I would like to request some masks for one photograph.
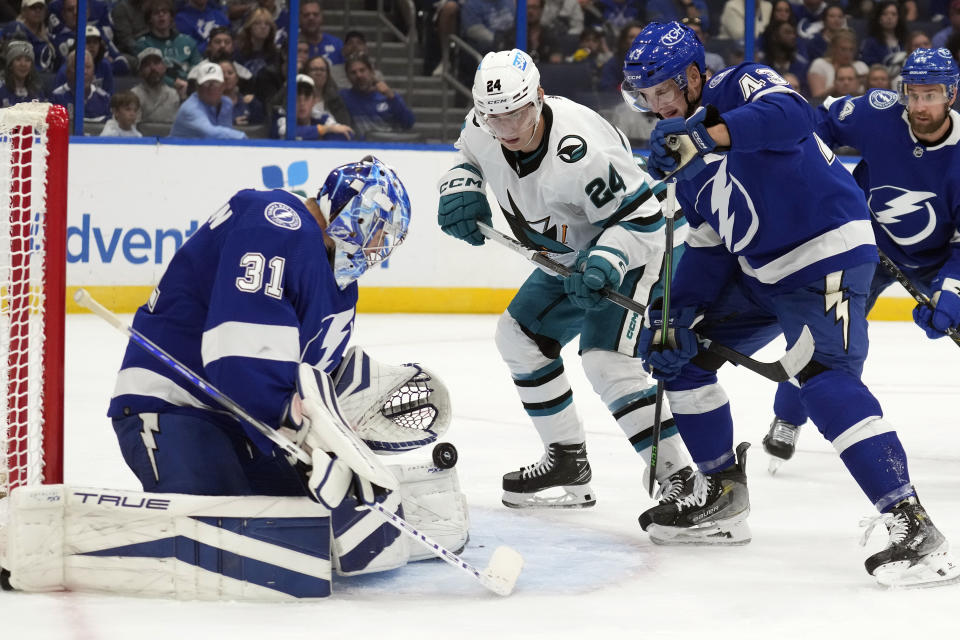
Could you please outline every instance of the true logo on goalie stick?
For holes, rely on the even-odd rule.
[[[587,145],[584,139],[577,135],[567,135],[561,139],[557,147],[557,155],[564,163],[574,163],[584,158],[587,151]]]
[[[299,229],[301,225],[301,221],[299,215],[285,203],[275,202],[269,204],[264,211],[265,218],[272,224],[279,227],[294,230]]]

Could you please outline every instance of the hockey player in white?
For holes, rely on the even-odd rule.
[[[610,304],[597,293],[604,285],[646,304],[658,283],[664,248],[663,220],[656,195],[664,190],[639,168],[623,134],[593,111],[559,96],[544,96],[536,66],[527,54],[517,49],[486,54],[477,70],[473,87],[474,108],[468,113],[457,145],[459,156],[455,166],[439,180],[439,223],[444,232],[476,246],[485,242],[476,222],[491,223],[492,215],[485,189],[489,185],[516,238],[526,246],[551,253],[576,273],[565,279],[538,269],[527,279],[497,325],[496,344],[511,373],[522,402],[546,449],[541,461],[503,476],[503,503],[510,507],[588,507],[595,504],[582,421],[574,404],[559,350],[578,335],[584,372],[636,450],[649,465],[656,390],[634,355],[641,318]],[[690,462],[669,412],[665,411],[656,474],[664,497],[689,492]],[[680,226],[676,243],[682,243],[685,227]]]

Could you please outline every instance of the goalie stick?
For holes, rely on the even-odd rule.
[[[234,415],[248,423],[301,464],[312,465],[312,457],[290,440],[250,414],[234,401],[98,302],[81,287],[74,295],[74,301],[94,313],[160,361],[182,376],[191,384]],[[481,570],[466,562],[444,547],[374,500],[362,505],[368,509],[377,513],[387,522],[431,551],[434,555],[471,576],[490,591],[505,596],[512,592],[523,566],[523,556],[508,546],[499,546],[494,552],[487,567]],[[336,410],[330,412],[329,426],[325,430],[325,444],[357,473],[374,484],[389,489],[398,489],[398,483],[393,474],[370,453],[362,453],[366,446],[347,424],[343,424]],[[324,397],[335,397],[335,389],[329,375],[320,376],[326,388],[319,390]],[[351,462],[358,459],[359,469]]]
[[[732,363],[743,367],[775,382],[785,382],[796,376],[810,361],[814,353],[815,343],[808,327],[804,327],[798,339],[781,358],[773,362],[764,362],[756,360],[733,349],[705,338],[699,337],[701,346],[707,351]],[[568,267],[548,257],[542,252],[527,248],[515,239],[481,222],[477,223],[484,236],[501,244],[524,256],[530,261],[564,277],[569,276],[571,272]],[[605,286],[599,293],[622,308],[641,314],[645,312],[646,306]]]
[[[896,279],[913,298],[919,304],[927,307],[932,310],[934,306],[929,298],[913,284],[913,282],[898,268],[894,262],[881,251],[879,253],[880,263],[883,268],[896,278]],[[960,347],[960,332],[955,328],[948,328],[945,333],[956,344]]]

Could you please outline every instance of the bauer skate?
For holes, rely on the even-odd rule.
[[[547,446],[545,454],[538,463],[503,475],[503,486],[504,491],[502,501],[505,506],[513,508],[582,508],[594,506],[596,502],[595,495],[589,485],[592,475],[584,443],[569,445],[552,443]]]
[[[771,475],[775,475],[782,464],[793,456],[800,431],[800,427],[777,417],[775,417],[762,441],[763,448],[771,457],[769,462],[768,471]]]
[[[863,546],[878,523],[883,522],[888,529],[889,539],[886,548],[866,559],[865,566],[867,572],[876,577],[879,584],[889,587],[921,587],[938,586],[960,581],[960,566],[949,552],[948,542],[931,521],[924,508],[914,496],[900,502],[889,512],[864,520],[861,524],[867,528],[861,541]]]
[[[738,446],[736,452],[737,463],[724,471],[707,475],[694,470],[687,481],[691,479],[693,486],[687,491],[677,491],[673,497],[644,512],[638,519],[642,529],[647,532],[654,543],[666,545],[742,545],[750,542],[751,536],[746,519],[749,513],[749,500],[745,472],[746,449],[751,445],[745,442]]]

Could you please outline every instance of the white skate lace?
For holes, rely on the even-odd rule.
[[[867,527],[860,541],[860,546],[866,546],[868,540],[873,531],[881,522],[887,526],[889,536],[888,545],[898,544],[903,541],[909,532],[909,524],[906,517],[901,511],[895,514],[891,513],[884,513],[864,518],[860,522],[860,527]]]
[[[694,485],[690,494],[676,501],[676,503],[679,507],[692,506],[702,506],[705,504],[712,482],[710,478],[698,470],[694,472]]]
[[[672,501],[678,497],[683,488],[684,479],[680,471],[671,475],[662,482],[654,498],[660,502],[663,503]]]
[[[770,435],[771,439],[782,442],[793,447],[797,440],[797,436],[799,431],[799,427],[782,420],[778,419],[772,424]]]
[[[540,460],[536,464],[521,468],[521,477],[526,478],[538,477],[545,474],[552,469],[554,462],[552,453],[552,449],[548,449]]]

